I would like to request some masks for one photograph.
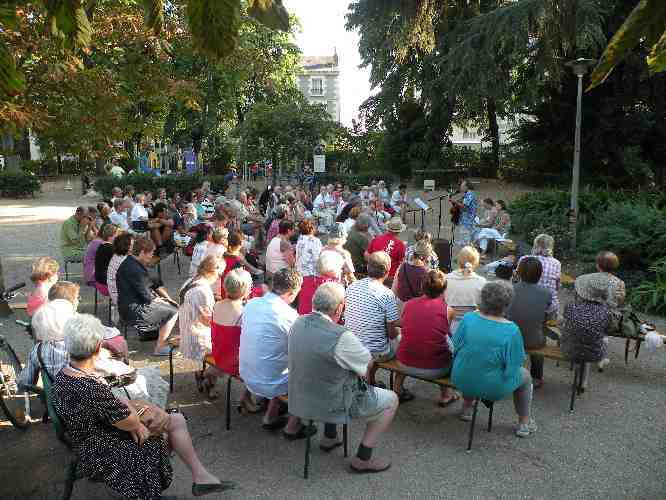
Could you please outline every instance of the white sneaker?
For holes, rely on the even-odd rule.
[[[537,425],[533,419],[530,419],[529,424],[520,424],[515,428],[515,432],[516,436],[523,438],[535,433],[537,430]]]
[[[604,368],[610,364],[610,359],[608,358],[603,358],[598,364],[598,368],[599,372],[603,372]]]
[[[473,412],[473,408],[468,408],[470,409],[463,409],[459,416],[460,420],[468,422],[472,420]]]

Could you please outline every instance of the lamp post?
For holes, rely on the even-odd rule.
[[[577,88],[577,101],[576,118],[574,155],[572,181],[570,209],[569,214],[569,220],[571,235],[571,250],[574,255],[576,251],[577,237],[577,221],[579,210],[578,201],[580,178],[581,117],[582,105],[582,91],[583,87],[582,80],[587,71],[596,64],[596,60],[583,58],[579,58],[566,63],[566,66],[570,67],[578,79]]]

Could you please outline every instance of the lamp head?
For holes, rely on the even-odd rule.
[[[595,59],[580,58],[564,63],[569,67],[570,67],[576,76],[581,77],[585,75],[589,69],[595,66],[597,62]]]

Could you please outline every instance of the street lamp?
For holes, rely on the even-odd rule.
[[[576,229],[579,210],[578,203],[578,198],[580,179],[581,118],[582,104],[582,80],[587,71],[596,64],[596,60],[583,58],[570,61],[566,64],[578,78],[575,141],[573,169],[569,220],[571,235],[571,250],[575,255],[576,247],[577,233]]]

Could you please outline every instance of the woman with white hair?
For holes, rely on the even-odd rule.
[[[542,263],[542,274],[538,284],[546,288],[551,292],[552,298],[551,305],[547,312],[552,313],[559,314],[560,305],[558,292],[559,293],[561,278],[561,264],[559,260],[553,257],[554,245],[554,238],[547,234],[539,234],[534,240],[532,255],[524,256],[519,260],[518,265],[520,265],[520,261],[527,257],[535,257]]]
[[[215,366],[212,372],[222,372],[239,379],[239,355],[241,327],[244,303],[250,295],[252,288],[252,278],[249,272],[241,268],[229,271],[224,278],[223,286],[226,298],[214,305],[211,327],[212,353],[215,359]],[[239,403],[239,413],[257,413],[259,409],[252,400],[250,392],[245,387]]]
[[[503,281],[486,283],[481,292],[477,311],[466,313],[453,336],[454,358],[450,381],[462,392],[464,400],[461,419],[467,421],[472,420],[472,406],[475,398],[492,401],[498,401],[512,396],[519,423],[514,433],[519,437],[527,437],[536,431],[536,426],[530,418],[533,388],[532,379],[528,370],[522,366],[527,356],[523,346],[523,340],[520,330],[516,324],[506,319],[505,314],[513,299],[514,294],[511,285]]]
[[[447,286],[445,294],[446,303],[456,311],[456,317],[451,324],[451,332],[454,333],[460,319],[463,315],[476,309],[480,295],[482,289],[486,283],[486,279],[475,272],[479,264],[480,258],[478,251],[474,248],[470,246],[465,246],[460,251],[456,257],[458,268],[447,275]]]
[[[344,246],[347,240],[347,235],[343,223],[334,223],[330,230],[327,243],[322,249],[321,253],[332,252],[338,253],[344,260],[344,264],[342,272],[342,279],[344,283],[348,284],[356,280],[355,275],[355,269],[350,252],[344,248]]]
[[[79,470],[84,476],[104,481],[109,488],[125,498],[153,500],[161,498],[162,491],[169,487],[173,475],[169,457],[172,448],[193,474],[192,494],[198,496],[234,488],[233,482],[222,482],[202,465],[193,446],[186,422],[181,414],[167,414],[149,405],[142,405],[140,401],[127,402],[116,398],[105,381],[95,373],[95,362],[100,352],[104,327],[96,317],[81,314],[72,318],[65,324],[65,343],[71,362],[56,375],[51,392],[54,407],[69,433],[73,449],[79,459]],[[158,430],[145,418],[149,415],[160,418],[162,425]]]

